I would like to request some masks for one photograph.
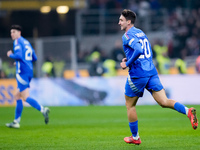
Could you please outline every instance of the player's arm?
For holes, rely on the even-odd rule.
[[[133,53],[131,57],[125,62],[123,62],[119,65],[121,65],[122,69],[124,69],[128,67],[129,67],[129,65],[133,63],[143,52],[142,47],[141,49],[141,45],[137,37],[132,36],[131,34],[127,33],[128,39],[125,40],[125,37],[123,40],[125,44],[132,48],[134,52]]]
[[[127,69],[125,68],[129,67],[129,65],[133,63],[143,52],[143,49],[142,51],[140,43],[136,43],[133,47],[134,51],[130,59],[128,61],[125,57],[120,64],[120,65],[122,68],[123,69]]]
[[[127,62],[127,58],[123,58],[122,61],[123,62]]]
[[[14,51],[14,55],[10,49],[7,53],[7,56],[13,59],[17,60],[18,59],[22,59],[22,51],[20,45],[16,45],[18,46],[15,46]]]
[[[131,57],[126,63],[126,65],[127,67],[135,61],[143,52],[142,47],[141,49],[141,45],[138,41],[138,43],[134,44],[132,47],[134,51]]]
[[[127,68],[126,64],[127,60],[127,58],[123,58],[121,63],[120,64],[120,65],[122,69],[126,69]]]
[[[36,61],[37,59],[37,57],[34,50],[33,49],[32,57],[32,61]]]

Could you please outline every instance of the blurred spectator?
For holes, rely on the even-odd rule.
[[[139,7],[138,11],[139,17],[147,17],[149,15],[150,7],[150,3],[149,2],[145,0],[141,0],[139,3]]]
[[[47,57],[45,60],[45,61],[42,66],[42,71],[44,76],[47,77],[55,77],[55,73],[53,64],[51,58]]]
[[[200,9],[185,9],[182,7],[177,7],[173,13],[168,17],[169,19],[168,25],[170,30],[173,34],[173,44],[172,42],[173,48],[173,55],[172,53],[171,57],[178,57],[178,54],[184,49],[186,49],[186,56],[198,55],[200,50],[199,42],[200,40],[200,17],[199,19],[200,13]]]
[[[187,72],[187,66],[185,61],[186,53],[187,52],[186,49],[185,49],[181,51],[180,56],[176,61],[175,64],[175,66],[178,70],[180,74],[186,74]]]
[[[103,51],[99,45],[95,45],[92,49],[91,53],[88,58],[88,61],[93,61],[93,58],[91,57],[96,56],[92,54],[95,52],[98,52],[99,54],[99,61],[102,62],[106,59],[106,56],[105,51]]]
[[[78,56],[78,62],[86,62],[90,59],[88,58],[89,56],[89,51],[87,50],[81,50],[83,51],[79,51]]]
[[[4,61],[2,65],[2,71],[4,72],[6,77],[9,78],[15,78],[15,72],[16,68],[14,64],[12,63],[14,62],[8,61],[10,62],[6,62]]]
[[[55,75],[57,77],[63,77],[63,73],[65,65],[65,62],[62,60],[56,60],[58,61],[54,61],[53,63]]]
[[[172,58],[174,46],[173,48],[174,45],[173,44],[173,39],[171,37],[170,40],[168,42],[168,54],[169,58]]]
[[[185,16],[187,15],[185,14],[184,13],[184,12],[182,8],[183,7],[178,6],[175,8],[175,12],[176,14],[177,20],[183,22],[181,21],[185,21],[184,15]]]
[[[199,48],[200,50],[199,45],[199,43],[197,38],[194,34],[193,36],[188,38],[186,42],[186,44],[189,56],[190,55],[198,55],[199,53]]]
[[[128,9],[132,10],[133,11],[137,14],[138,14],[138,11],[139,7],[137,2],[135,1],[137,0],[130,0],[128,5]]]
[[[200,55],[199,55],[196,60],[195,65],[195,66],[197,73],[200,73]]]
[[[102,75],[104,71],[103,67],[100,61],[101,57],[101,56],[100,52],[96,51],[94,51],[90,56],[90,66],[88,70],[90,76],[102,76]]]
[[[5,72],[2,70],[0,70],[0,79],[4,79],[7,78]]]
[[[103,63],[104,71],[103,76],[108,77],[116,76],[117,75],[116,64],[115,60],[111,59],[106,59]]]
[[[187,37],[188,32],[188,28],[186,27],[184,22],[178,22],[180,23],[179,26],[177,26],[176,30],[175,28],[176,32],[174,34],[173,41],[174,49],[172,55],[172,57],[177,58],[180,53],[181,50],[185,48],[186,44],[186,40],[188,36]]]
[[[188,36],[191,36],[192,34],[192,30],[195,26],[195,19],[193,17],[189,17],[187,20],[187,26],[189,30]]]
[[[121,40],[116,40],[115,45],[115,46],[111,51],[111,56],[113,57],[114,61],[118,62],[122,62],[121,61],[125,56],[122,46],[122,44]]]
[[[0,57],[0,80],[2,78],[6,78],[6,75],[2,68],[2,59]]]
[[[153,46],[153,50],[155,51],[156,56],[157,68],[159,73],[162,74],[169,74],[170,64],[170,60],[168,56],[168,50],[167,46],[164,46],[162,41],[161,40],[157,40],[157,43]]]

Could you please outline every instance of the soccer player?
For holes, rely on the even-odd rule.
[[[15,59],[16,70],[17,90],[15,95],[14,98],[16,101],[15,118],[13,122],[11,123],[7,123],[6,126],[12,128],[20,128],[20,121],[23,108],[23,104],[22,100],[25,101],[33,107],[42,113],[45,119],[45,121],[46,125],[49,121],[49,115],[48,117],[49,112],[49,108],[41,106],[37,101],[30,97],[29,92],[30,82],[33,76],[33,66],[32,62],[37,60],[37,57],[34,50],[28,40],[27,40],[21,36],[21,30],[22,30],[21,26],[17,25],[12,25],[11,28],[11,36],[12,40],[14,40],[13,46],[14,54],[10,49],[7,53],[7,56],[13,59]]]
[[[126,55],[126,58],[123,58],[120,64],[121,68],[125,69],[129,66],[129,75],[126,82],[125,87],[125,95],[127,112],[129,123],[130,130],[133,136],[123,138],[126,143],[130,143],[138,145],[141,144],[141,140],[139,136],[138,127],[138,120],[135,106],[139,98],[143,96],[143,93],[145,88],[150,92],[157,103],[164,108],[170,108],[188,116],[192,125],[193,129],[197,129],[198,125],[198,122],[196,114],[196,109],[192,108],[188,108],[182,104],[174,100],[167,98],[165,91],[159,79],[157,71],[153,63],[152,58],[152,51],[150,43],[147,37],[143,31],[135,27],[134,28],[134,24],[136,19],[136,15],[133,11],[125,9],[121,13],[118,24],[121,26],[121,30],[125,31],[124,35],[122,36],[123,46],[124,51]]]

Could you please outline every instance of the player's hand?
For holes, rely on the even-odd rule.
[[[16,62],[14,62],[13,65],[16,66]]]
[[[127,68],[125,60],[124,62],[121,62],[120,65],[122,69],[126,69]]]
[[[9,50],[7,53],[7,55],[9,58],[12,53],[13,55],[12,50]]]
[[[123,62],[127,62],[127,58],[123,58],[122,61]]]

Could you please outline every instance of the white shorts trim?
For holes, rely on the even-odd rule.
[[[25,85],[29,84],[24,80],[23,80],[19,74],[16,74],[16,77],[19,82],[24,85]]]

